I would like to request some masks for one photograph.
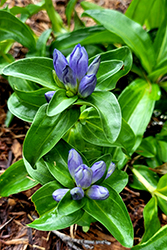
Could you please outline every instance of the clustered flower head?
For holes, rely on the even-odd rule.
[[[53,63],[56,74],[59,80],[63,85],[67,91],[68,92],[66,92],[69,97],[72,96],[77,95],[81,98],[85,98],[92,94],[95,88],[97,80],[96,75],[99,68],[100,62],[100,56],[98,55],[88,67],[88,55],[84,47],[83,47],[79,44],[77,45],[76,45],[69,57],[69,63],[63,54],[58,50],[54,48],[53,57]],[[50,91],[45,94],[46,99],[49,102],[55,92],[56,91]]]
[[[68,169],[70,173],[76,184],[76,185],[77,186],[70,190],[70,194],[71,194],[73,200],[78,200],[82,199],[85,195],[92,199],[97,200],[104,200],[108,198],[109,196],[109,192],[107,188],[99,185],[93,184],[96,182],[101,179],[104,175],[106,170],[106,165],[104,161],[99,161],[93,164],[91,168],[84,164],[80,155],[75,149],[71,149],[69,152],[68,161]],[[69,190],[69,189],[65,188],[61,188],[54,191],[52,195],[54,199],[58,202],[60,201]],[[115,169],[115,165],[116,164],[112,163],[110,165],[106,176],[105,179],[109,177],[113,172]]]

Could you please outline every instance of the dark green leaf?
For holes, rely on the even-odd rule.
[[[17,18],[8,12],[3,10],[0,10],[0,41],[8,39],[13,39],[21,44],[31,50],[35,49],[36,44],[32,31],[23,23]]]
[[[157,151],[159,159],[163,161],[163,162],[167,162],[167,142],[158,140],[157,143],[157,149],[158,153]]]
[[[13,63],[12,63],[4,68],[3,73],[5,75],[12,76],[28,80],[38,83],[45,87],[53,89],[57,89],[56,84],[54,81],[52,73],[53,67],[53,60],[48,58],[42,57],[35,57],[33,58],[29,58],[21,59]]]
[[[140,58],[142,64],[145,70],[149,73],[151,72],[153,67],[155,63],[155,55],[152,43],[150,38],[146,31],[142,28],[142,26],[135,22],[130,19],[123,14],[119,12],[114,10],[105,9],[103,10],[88,10],[84,12],[84,16],[89,16],[102,25],[108,30],[120,37],[133,51],[136,55],[136,56]]]
[[[102,201],[98,200],[90,200],[88,199],[85,205],[84,210],[93,217],[104,225],[109,231],[123,246],[128,247],[132,247],[133,243],[133,229],[131,221],[125,205],[122,200],[118,193],[113,189],[107,186],[108,190],[109,188],[110,195],[108,199]]]
[[[24,141],[23,152],[25,160],[29,162],[32,167],[34,167],[34,166],[38,160],[53,148],[54,146],[62,137],[67,131],[69,129],[70,129],[77,120],[79,116],[79,110],[75,109],[71,109],[64,112],[53,117],[48,117],[46,113],[47,108],[48,104],[41,106],[37,113],[35,117],[32,125],[28,132]]]
[[[52,194],[55,190],[63,187],[56,181],[52,181],[47,183],[35,192],[32,197],[32,200],[35,205],[35,207],[40,216],[44,214],[50,210],[56,207],[57,206],[57,202],[53,199]]]
[[[83,207],[85,203],[85,199],[83,198],[80,200],[73,200],[71,196],[70,192],[69,190],[66,194],[61,200],[58,204],[58,205],[57,209],[59,214],[62,215],[67,215],[73,213],[77,211]]]
[[[71,214],[67,215],[62,215],[58,214],[57,209],[58,208],[54,208],[43,215],[41,217],[30,224],[28,225],[31,227],[39,230],[50,231],[55,230],[59,230],[70,226],[77,223],[77,221],[79,221],[82,216],[84,212],[83,210],[79,210]]]
[[[14,61],[14,60],[13,56],[9,54],[5,54],[5,56],[1,56],[0,57],[0,75],[2,75],[3,68],[8,65],[12,62]],[[0,50],[0,55],[1,55],[1,51]]]
[[[74,9],[74,8],[76,4],[77,0],[70,0],[67,5],[65,11],[66,16],[67,20],[68,27],[69,25],[70,27],[70,23],[71,19]]]
[[[23,79],[11,76],[9,76],[8,79],[10,85],[13,90],[15,89],[13,88],[16,88],[20,90],[27,91],[31,91],[36,90],[40,88],[36,83]]]
[[[10,166],[0,177],[0,196],[5,197],[9,196],[9,195],[13,194],[30,189],[38,184],[38,182],[30,178],[24,165],[23,160],[20,160]]]
[[[150,158],[154,157],[156,154],[156,143],[157,143],[154,137],[150,136],[145,138],[144,138],[141,143],[139,147],[137,148],[136,153],[137,153],[145,157]]]

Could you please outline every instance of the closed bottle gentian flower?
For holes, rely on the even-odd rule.
[[[93,185],[86,191],[86,195],[90,198],[94,200],[104,200],[108,198],[109,197],[109,193],[108,189],[102,186],[97,185]]]
[[[95,163],[94,163],[91,168],[93,172],[92,180],[92,184],[99,180],[104,174],[106,170],[106,165],[104,161],[99,161]]]
[[[54,48],[53,57],[53,63],[56,74],[59,79],[64,85],[66,89],[66,95],[69,97],[73,97],[71,96],[77,95],[81,98],[85,98],[92,94],[95,88],[97,81],[96,74],[98,70],[100,63],[100,56],[98,55],[88,67],[88,55],[84,47],[83,47],[79,44],[77,45],[76,45],[69,57],[69,64],[65,57],[59,50],[55,49]],[[57,83],[58,86],[61,87],[60,84]]]
[[[49,91],[45,93],[45,97],[48,103],[49,103],[55,92],[56,91]]]
[[[111,176],[111,175],[115,170],[116,166],[115,163],[111,162],[111,163],[108,169],[107,174],[105,178],[106,179]]]
[[[76,187],[70,190],[71,197],[72,195],[73,200],[79,200],[83,198],[84,196],[84,192],[82,188],[80,187]]]
[[[77,169],[82,163],[83,165],[83,163],[82,159],[80,155],[75,149],[71,149],[69,152],[68,159],[68,168],[70,173],[73,178],[74,178],[76,168]]]
[[[60,201],[69,190],[70,189],[67,189],[63,188],[65,189],[61,188],[63,189],[58,189],[54,191],[52,195],[54,200],[58,202]]]
[[[91,185],[92,181],[92,174],[93,174],[91,169],[87,166],[85,164],[81,164],[75,171],[75,181],[77,185],[78,186],[84,189],[88,188]]]

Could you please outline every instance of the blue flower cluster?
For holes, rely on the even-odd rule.
[[[73,200],[78,200],[82,199],[85,195],[92,199],[97,200],[104,200],[108,198],[109,196],[109,192],[107,188],[99,185],[93,184],[96,182],[105,174],[106,169],[106,165],[104,161],[99,161],[93,164],[91,168],[84,164],[80,155],[75,149],[71,149],[69,152],[68,161],[68,167],[70,174],[74,180],[77,186],[70,190],[71,195]],[[61,188],[63,189],[58,189],[54,191],[52,195],[54,199],[58,202],[62,199],[65,194],[69,191],[69,189],[65,188]],[[107,173],[106,178],[107,178],[112,174],[115,169],[115,164],[111,163]]]
[[[81,98],[85,98],[92,94],[95,88],[97,80],[96,75],[99,68],[100,62],[100,56],[97,56],[89,66],[88,65],[88,55],[84,47],[83,47],[79,44],[77,45],[76,45],[69,57],[69,63],[63,54],[58,50],[54,48],[53,57],[53,62],[55,71],[58,78],[61,83],[63,83],[63,88],[64,86],[67,91],[67,95],[70,96],[78,95]],[[45,94],[45,96],[47,101],[49,102],[53,95],[54,95],[55,91],[50,91]]]

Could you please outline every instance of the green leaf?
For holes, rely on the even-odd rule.
[[[145,242],[151,238],[160,228],[161,227],[160,222],[158,216],[157,198],[155,196],[150,199],[150,200],[146,205],[143,212],[144,222],[145,232],[142,238],[142,243]]]
[[[23,23],[17,18],[8,12],[3,10],[0,10],[0,41],[8,39],[13,39],[21,44],[31,50],[35,49],[36,44],[32,31]]]
[[[9,76],[8,79],[10,85],[13,90],[15,89],[13,88],[16,88],[20,90],[27,91],[31,91],[36,90],[40,88],[36,83],[23,79],[11,76]]]
[[[0,56],[0,75],[2,75],[3,69],[4,67],[8,65],[12,62],[14,61],[14,60],[13,56],[9,54],[6,54],[2,56]],[[1,51],[0,50],[0,55],[1,55]]]
[[[157,65],[156,66],[154,70],[148,75],[148,78],[153,82],[158,82],[167,72],[167,59],[163,61],[161,61],[163,62]]]
[[[58,230],[63,229],[77,223],[77,221],[79,221],[82,216],[84,212],[83,210],[79,210],[71,214],[67,215],[61,215],[57,212],[57,208],[54,208],[49,211],[41,216],[41,217],[30,224],[28,225],[31,227],[40,230],[47,231]]]
[[[63,187],[56,181],[53,181],[49,182],[44,185],[33,194],[32,198],[31,198],[39,215],[42,215],[49,211],[57,206],[57,202],[53,199],[52,194],[55,190]]]
[[[54,90],[57,88],[53,78],[52,72],[53,68],[53,60],[48,58],[42,57],[35,57],[33,58],[29,58],[21,59],[12,63],[4,68],[3,73],[5,75],[12,76],[28,80],[38,83],[43,86]]]
[[[79,116],[79,111],[76,109],[72,109],[65,111],[64,112],[53,117],[51,117],[47,116],[46,112],[48,105],[49,104],[43,104],[45,105],[41,106],[36,115],[34,119],[33,123],[28,132],[24,141],[23,150],[23,152],[25,163],[29,169],[29,167],[32,168],[28,165],[30,164],[33,168],[34,166],[39,159],[51,150],[54,146],[62,137],[67,131],[69,129],[70,129],[77,120]],[[27,165],[27,161],[30,163],[28,164]]]
[[[133,188],[141,190],[150,191],[150,192],[157,188],[157,186],[159,179],[158,175],[154,172],[152,171],[147,167],[143,165],[135,165],[133,166],[135,171],[134,172],[132,168],[133,176],[133,182],[128,184]],[[141,176],[138,176],[138,172],[139,174]],[[151,190],[150,188],[151,185]]]
[[[154,137],[150,136],[147,137],[143,139],[142,140],[142,141],[139,147],[137,148],[136,153],[138,153],[138,154],[148,158],[151,158],[155,156],[156,154],[156,143],[157,143]]]
[[[159,159],[163,161],[163,162],[167,162],[167,142],[158,140],[157,143],[157,149],[158,153],[157,151]]]
[[[111,143],[113,143],[117,138],[120,132],[121,126],[121,113],[119,105],[116,98],[111,92],[100,91],[96,91],[92,93],[92,95],[85,99],[86,103],[90,106],[93,106],[97,111],[101,121],[103,131],[105,135],[107,140]],[[77,104],[81,103],[81,105],[84,104],[82,101],[79,100],[75,103]],[[108,100],[107,102],[105,101]]]
[[[8,0],[1,0],[0,7],[4,5],[3,4]]]
[[[95,9],[99,9],[100,10],[104,8],[94,3],[85,1],[83,1],[81,2],[81,6],[84,10]]]
[[[0,177],[0,196],[2,197],[6,197],[12,194],[15,194],[19,192],[27,190],[37,185],[38,183],[38,182],[30,178],[24,165],[24,164],[23,160],[20,160],[10,166]]]
[[[57,209],[59,214],[62,215],[67,215],[75,212],[81,209],[85,204],[85,199],[83,198],[80,200],[73,200],[71,195],[70,192],[71,191],[68,191],[58,204],[58,205]]]
[[[153,249],[164,250],[166,248],[167,242],[167,236],[166,238],[167,232],[167,225],[164,226],[157,231],[148,241],[133,247],[132,250],[152,250],[150,249],[155,250]]]
[[[30,105],[23,101],[18,98],[18,97],[14,92],[9,98],[7,103],[8,105],[8,107],[11,113],[15,115],[17,117],[23,120],[23,121],[32,122],[34,118],[39,107],[38,107],[35,105]]]
[[[154,84],[150,85],[149,83],[144,80],[140,79],[137,79],[131,83],[128,87],[126,87],[119,97],[118,100],[120,104],[123,117],[133,130],[136,137],[137,138],[136,143],[133,149],[135,151],[141,142],[142,137],[149,122],[154,108],[155,102],[159,97],[160,95],[160,90],[158,85]],[[142,111],[144,110],[145,112]]]
[[[70,23],[71,19],[74,9],[74,8],[76,4],[77,0],[70,0],[67,5],[65,11],[66,16],[67,20],[68,27],[69,25],[70,27]]]
[[[88,27],[79,29],[75,31],[61,35],[58,36],[56,40],[51,45],[51,49],[52,53],[55,47],[56,48],[59,50],[68,49],[66,48],[71,48],[71,52],[74,46],[79,43],[83,45],[92,44],[97,44],[116,43],[123,43],[122,39],[114,34],[105,29],[103,26],[91,26],[93,27]]]
[[[143,25],[145,21],[148,17],[152,8],[153,5],[156,0],[150,0],[149,2],[146,0],[133,0],[127,10],[125,14],[128,17],[142,25]],[[146,7],[147,5],[147,9]]]
[[[88,16],[93,18],[94,20],[102,25],[108,30],[120,37],[133,51],[136,55],[141,61],[141,63],[146,71],[149,73],[151,72],[153,67],[155,63],[155,55],[152,43],[150,38],[146,31],[143,29],[141,25],[133,21],[120,12],[113,10],[106,9],[102,10],[88,10],[84,12],[84,16]]]
[[[127,185],[128,181],[128,175],[127,173],[116,168],[115,170],[110,177],[108,177],[105,181],[104,179],[103,184],[107,185],[114,189],[117,193],[120,193],[124,188]]]
[[[117,82],[121,77],[125,75],[130,71],[132,64],[132,54],[129,48],[125,46],[120,48],[102,53],[100,54],[101,56],[101,62],[97,75],[97,81],[96,90],[110,90],[114,88],[115,88]],[[105,68],[105,66],[111,67],[111,69],[113,68],[113,73],[111,70],[111,73],[107,73],[107,71]],[[94,58],[91,58],[89,61],[91,62]],[[110,72],[110,71],[108,68],[109,72]]]
[[[133,243],[133,229],[131,221],[125,205],[122,200],[118,193],[113,189],[107,186],[108,190],[109,188],[110,195],[107,199],[102,201],[98,200],[90,200],[88,199],[84,207],[84,210],[90,215],[103,224],[109,231],[123,246],[128,247],[132,247]]]
[[[76,95],[72,97],[67,97],[66,94],[66,90],[62,89],[58,89],[54,95],[49,103],[47,111],[47,115],[49,116],[53,116],[58,114],[62,112],[73,104],[78,98]]]

